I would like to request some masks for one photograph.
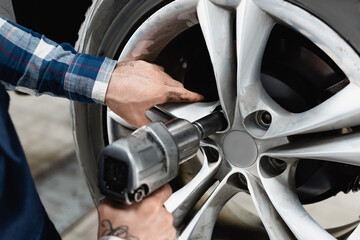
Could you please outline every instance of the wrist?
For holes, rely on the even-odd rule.
[[[106,95],[108,90],[110,80],[115,68],[116,68],[116,61],[106,58],[105,57],[103,65],[103,69],[100,69],[93,86],[91,96],[94,101],[101,104],[105,104],[106,99]]]

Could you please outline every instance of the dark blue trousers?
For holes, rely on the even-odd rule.
[[[13,240],[40,240],[44,239],[55,240],[61,239],[59,235],[44,209],[37,192],[21,145],[8,112],[9,102],[9,96],[2,85],[0,83],[0,239]]]

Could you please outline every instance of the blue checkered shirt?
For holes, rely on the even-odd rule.
[[[104,103],[106,91],[111,74],[116,64],[116,61],[103,57],[94,57],[89,55],[76,52],[70,44],[58,44],[48,39],[44,36],[18,25],[4,18],[0,17],[0,82],[8,89],[14,89],[36,95],[47,94],[65,97],[69,99],[86,103]]]

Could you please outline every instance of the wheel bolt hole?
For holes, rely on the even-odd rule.
[[[287,165],[286,162],[283,161],[278,159],[273,158],[269,158],[269,163],[273,168],[274,169],[275,169],[281,172],[285,170]]]
[[[260,161],[260,164],[262,171],[263,176],[269,178],[277,176],[281,174],[285,171],[287,167],[287,163],[286,162],[279,159],[277,159],[269,157],[264,156]]]
[[[256,115],[256,121],[259,126],[264,129],[268,129],[270,126],[272,121],[272,117],[270,113],[266,111],[258,111]]]

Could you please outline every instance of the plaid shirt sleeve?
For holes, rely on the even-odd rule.
[[[106,91],[111,74],[116,65],[116,61],[103,57],[95,57],[85,54],[77,53],[70,44],[58,44],[48,39],[44,36],[18,25],[4,18],[0,17],[0,81],[7,89],[14,89],[36,95],[47,94],[69,98],[69,99],[86,103],[99,103],[104,104]]]

